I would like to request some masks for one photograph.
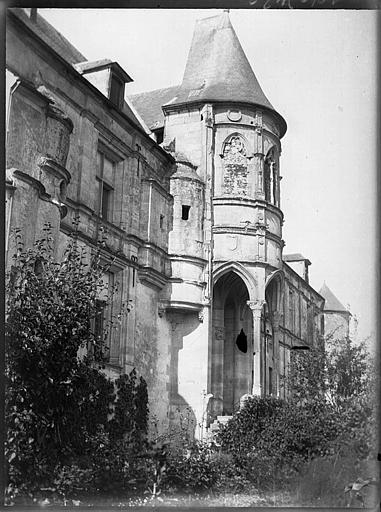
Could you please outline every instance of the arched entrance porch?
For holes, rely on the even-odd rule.
[[[239,408],[240,397],[251,392],[253,379],[253,318],[252,313],[247,303],[249,299],[249,292],[242,278],[233,271],[229,271],[220,277],[215,284],[213,290],[213,330],[211,364],[211,392],[213,396],[212,415],[229,415]]]

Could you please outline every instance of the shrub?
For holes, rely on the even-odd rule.
[[[192,447],[181,454],[177,453],[173,455],[169,455],[167,462],[164,483],[165,487],[174,487],[181,490],[188,491],[204,490],[211,488],[216,481],[218,476],[214,462],[211,456],[212,452],[208,445],[201,443],[195,443]]]
[[[77,356],[79,349],[95,343],[90,321],[97,313],[96,301],[98,291],[104,287],[102,278],[105,268],[99,263],[101,244],[90,259],[78,245],[75,234],[69,244],[62,261],[55,262],[50,229],[47,225],[44,239],[36,242],[33,248],[25,250],[18,242],[13,265],[7,277],[6,366],[6,402],[5,406],[7,433],[5,452],[8,465],[8,488],[12,495],[22,492],[34,493],[39,489],[51,489],[62,494],[104,486],[125,483],[136,471],[139,463],[130,463],[139,451],[144,451],[147,428],[147,389],[143,379],[138,380],[135,371],[118,379],[114,385],[88,357],[81,359]],[[108,420],[113,413],[113,421]]]

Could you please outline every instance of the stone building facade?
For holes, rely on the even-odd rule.
[[[128,96],[129,75],[117,63],[106,59],[90,63],[33,9],[8,9],[7,32],[7,76],[11,81],[7,126],[7,250],[9,263],[12,252],[12,228],[20,228],[27,246],[37,239],[46,220],[52,224],[58,258],[77,217],[81,243],[91,249],[102,231],[108,234],[103,260],[114,262],[104,280],[109,284],[119,281],[118,294],[112,307],[115,314],[128,299],[134,307],[109,338],[109,359],[105,369],[112,377],[135,368],[148,382],[151,413],[157,417],[160,430],[177,423],[181,415],[189,414],[196,437],[202,437],[217,416],[232,415],[245,394],[284,396],[283,381],[292,349],[309,347],[322,341],[324,297],[312,288],[308,281],[308,260],[283,255],[281,195],[281,140],[286,131],[286,122],[266,98],[243,51],[226,12],[197,22],[181,85],[132,96]]]

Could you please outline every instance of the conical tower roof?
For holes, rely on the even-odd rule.
[[[282,137],[286,130],[286,122],[275,110],[263,92],[234,30],[227,12],[223,12],[222,14],[197,21],[185,70],[182,83],[174,99],[170,101],[170,105],[197,102],[234,102],[254,104],[271,111],[278,118]]]
[[[325,299],[324,311],[329,311],[342,312],[349,313],[348,309],[343,305],[324,282],[322,287],[318,293]]]

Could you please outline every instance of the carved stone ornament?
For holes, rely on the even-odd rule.
[[[249,300],[246,302],[250,309],[254,311],[262,311],[262,309],[265,303],[265,300],[261,299],[257,299],[253,300]]]
[[[223,340],[224,338],[224,328],[222,327],[215,327],[214,329],[215,339],[218,340]]]
[[[201,324],[203,322],[204,318],[204,314],[203,310],[202,310],[198,312],[198,318]]]
[[[163,317],[166,311],[166,309],[164,305],[160,305],[159,303],[158,308],[158,315],[161,319]]]
[[[246,155],[246,148],[244,143],[242,139],[237,135],[231,137],[228,142],[226,142],[224,146],[223,153],[224,158],[228,158],[230,163],[242,163],[242,161]]]
[[[229,120],[233,122],[237,122],[241,120],[242,118],[242,116],[241,111],[237,110],[239,111],[233,110],[234,111],[229,110],[227,113],[227,116]]]

